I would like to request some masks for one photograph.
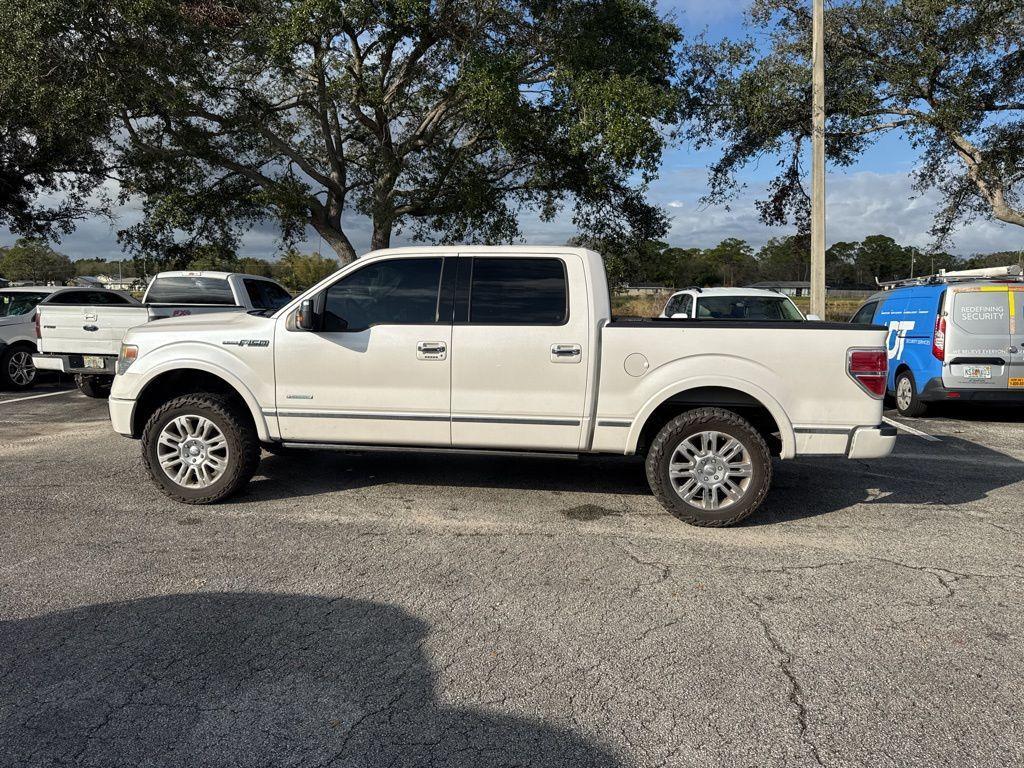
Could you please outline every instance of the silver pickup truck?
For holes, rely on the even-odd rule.
[[[827,455],[864,459],[886,456],[895,444],[895,430],[881,423],[886,374],[885,329],[878,326],[797,321],[751,322],[738,319],[613,321],[602,259],[597,253],[576,247],[452,247],[390,249],[364,256],[306,292],[272,315],[211,315],[163,320],[132,328],[124,338],[109,404],[113,428],[141,441],[144,461],[153,480],[171,499],[194,504],[216,502],[243,488],[258,468],[262,447],[385,447],[645,456],[649,486],[667,509],[690,524],[728,526],[754,512],[769,490],[773,456]]]
[[[38,306],[36,317],[37,352],[32,357],[35,367],[73,374],[80,389],[91,397],[103,398],[109,394],[122,337],[129,328],[163,318],[230,312],[273,312],[291,301],[291,295],[284,286],[268,278],[248,274],[206,271],[170,271],[158,274],[150,283],[141,303],[131,300],[105,304],[72,304],[68,301],[45,300]]]

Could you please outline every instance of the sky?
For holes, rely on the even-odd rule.
[[[909,144],[893,134],[882,139],[850,168],[830,169],[827,178],[827,242],[859,240],[870,234],[887,234],[903,244],[926,248],[930,243],[929,230],[939,200],[935,192],[917,196],[911,188],[910,176],[918,159]],[[776,170],[771,161],[748,167],[739,176],[745,188],[728,206],[704,206],[699,201],[707,190],[707,168],[718,156],[714,149],[699,151],[685,145],[670,148],[664,156],[658,179],[650,186],[649,199],[664,208],[671,221],[666,241],[678,247],[712,247],[725,238],[739,237],[759,248],[771,237],[792,233],[790,229],[769,228],[759,221],[755,205]],[[744,35],[743,10],[748,3],[738,0],[658,0],[659,10],[675,17],[688,36],[704,31],[713,37],[738,37]],[[56,247],[73,258],[122,258],[116,239],[116,231],[140,220],[139,206],[130,204],[119,210],[116,221],[86,220]],[[988,221],[976,221],[957,230],[949,250],[961,254],[1024,249],[1024,232],[1021,228]],[[537,244],[562,244],[577,233],[571,224],[571,209],[547,223],[528,213],[521,216],[522,241]],[[274,259],[280,245],[276,228],[269,224],[256,227],[244,236],[240,255]],[[349,213],[342,222],[360,254],[369,250],[370,226],[365,219]],[[311,228],[299,249],[330,251]],[[0,245],[10,245],[16,237],[0,227]],[[393,246],[406,242],[400,234],[393,239]]]

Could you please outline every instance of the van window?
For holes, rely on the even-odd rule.
[[[219,278],[196,276],[170,276],[155,278],[150,287],[146,299],[148,303],[158,304],[215,305],[235,306],[235,300],[228,282],[225,278]]]
[[[873,320],[876,309],[878,305],[877,300],[864,305],[855,313],[850,322],[854,324],[871,324]]]
[[[568,319],[568,298],[565,266],[559,258],[492,258],[476,257],[473,262],[469,322],[473,324],[561,325]]]
[[[955,325],[972,335],[1001,335],[1009,333],[1009,317],[1008,292],[1003,291],[955,291],[951,319]]]

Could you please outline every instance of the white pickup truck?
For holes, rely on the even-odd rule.
[[[268,278],[248,274],[207,271],[171,271],[158,274],[150,283],[141,304],[129,297],[105,304],[66,301],[70,293],[43,301],[38,307],[36,317],[37,353],[32,356],[35,367],[73,374],[80,389],[91,397],[105,397],[109,394],[122,337],[129,328],[162,318],[229,312],[274,312],[292,300],[291,294],[282,285]]]
[[[693,525],[722,526],[738,522],[758,507],[769,489],[773,457],[824,454],[866,459],[887,456],[895,443],[895,430],[881,423],[886,373],[885,330],[879,326],[831,323],[670,320],[613,321],[601,256],[578,247],[450,247],[389,249],[367,255],[315,286],[272,315],[213,315],[166,320],[132,328],[125,337],[108,406],[115,431],[142,440],[143,459],[153,480],[171,499],[196,504],[216,502],[243,487],[257,470],[262,447],[385,446],[588,454],[644,455],[650,487],[669,511]]]

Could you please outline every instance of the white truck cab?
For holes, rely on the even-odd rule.
[[[811,453],[871,459],[889,454],[896,432],[881,423],[885,376],[885,329],[867,325],[701,320],[613,321],[602,257],[581,247],[452,246],[371,252],[315,286],[271,316],[239,313],[162,320],[131,328],[124,338],[109,404],[113,427],[121,434],[140,439],[150,477],[171,497],[184,503],[214,503],[243,487],[258,467],[261,447],[403,447],[645,455],[650,486],[668,510],[692,524],[722,526],[749,516],[768,492],[774,455],[784,459]]]

